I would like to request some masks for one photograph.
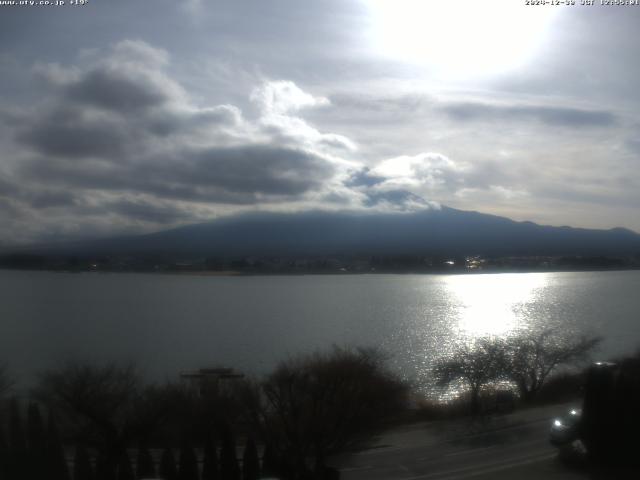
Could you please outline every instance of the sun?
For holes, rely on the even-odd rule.
[[[443,75],[484,76],[502,73],[526,63],[541,44],[551,23],[561,9],[550,6],[527,6],[523,0],[368,0],[372,18],[374,48],[383,56],[427,67]]]

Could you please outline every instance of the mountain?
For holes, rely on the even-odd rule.
[[[397,255],[402,254],[439,255],[533,256],[538,255],[640,255],[640,234],[621,228],[602,230],[544,226],[529,222],[518,222],[502,217],[443,207],[438,210],[434,209],[410,213],[358,213],[350,212],[252,213],[223,218],[207,223],[187,226],[145,235],[115,238],[67,245],[45,250],[79,254],[96,255],[125,254],[129,255],[156,254],[175,256],[214,256],[218,257],[251,256]]]

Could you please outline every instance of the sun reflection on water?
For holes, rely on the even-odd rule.
[[[495,274],[450,275],[414,277],[395,293],[404,301],[403,315],[394,316],[394,330],[386,338],[382,346],[389,351],[401,352],[393,362],[415,389],[429,398],[437,400],[448,400],[464,393],[465,388],[452,385],[444,391],[434,384],[433,368],[436,362],[452,355],[464,344],[469,346],[484,337],[506,338],[519,332],[557,326],[559,319],[564,319],[565,315],[559,316],[555,308],[556,274],[541,273]],[[411,298],[420,298],[419,302],[411,303]],[[562,330],[566,329],[566,325],[559,325]]]
[[[403,342],[406,354],[411,360],[415,375],[411,380],[415,388],[429,398],[438,401],[449,401],[466,394],[466,385],[455,383],[443,388],[435,386],[432,368],[438,360],[448,357],[465,344],[470,346],[480,339],[488,337],[505,338],[522,331],[535,330],[553,321],[545,313],[540,311],[540,303],[544,302],[554,281],[548,273],[502,274],[476,274],[441,276],[434,289],[434,283],[418,284],[415,289],[427,288],[427,295],[422,309],[405,322],[405,329],[399,329],[399,338],[388,339],[392,342]],[[508,389],[508,385],[491,384],[489,388]],[[405,371],[407,378],[411,378],[411,371]]]
[[[485,336],[506,336],[516,331],[528,328],[527,319],[521,317],[520,313],[525,305],[532,301],[545,286],[547,282],[547,274],[490,274],[484,275],[480,278],[475,275],[460,275],[448,277],[445,282],[448,293],[456,304],[455,308],[457,325],[451,324],[452,331],[457,328],[459,338],[475,339]]]

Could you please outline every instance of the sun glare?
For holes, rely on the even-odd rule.
[[[384,56],[424,66],[443,76],[485,76],[502,73],[526,63],[543,40],[547,28],[559,9],[525,6],[524,2],[509,0],[492,0],[488,2],[476,0],[441,1],[423,0],[369,0],[373,22],[375,47]]]
[[[474,275],[455,275],[447,278],[447,288],[452,296],[457,299],[458,306],[458,329],[461,334],[468,337],[497,336],[503,336],[518,329],[520,320],[517,310],[522,308],[533,299],[539,289],[545,286],[547,277],[544,273],[537,274],[498,274],[478,276]]]

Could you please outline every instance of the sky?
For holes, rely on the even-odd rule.
[[[0,245],[152,232],[247,211],[295,211],[318,210],[408,212],[445,206],[547,224],[595,228],[625,227],[640,232],[640,61],[640,6],[529,5],[523,0],[456,1],[408,0],[197,0],[173,1],[89,0],[83,5],[0,5]]]

